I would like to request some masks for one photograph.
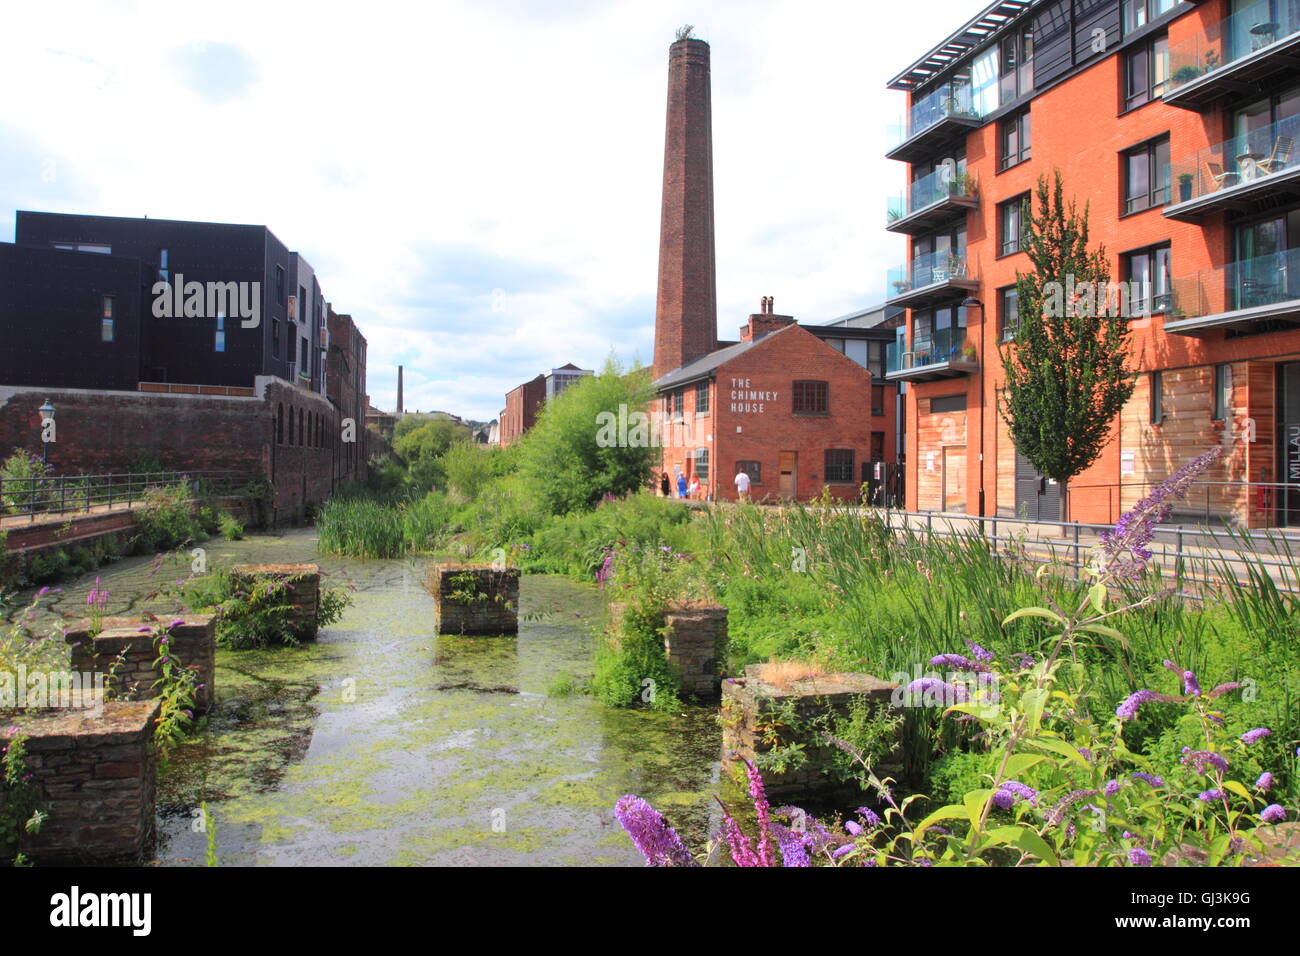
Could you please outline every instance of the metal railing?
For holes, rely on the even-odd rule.
[[[1178,43],[1170,45],[1168,53],[1168,88],[1171,92],[1204,76],[1217,72],[1246,57],[1261,51],[1300,32],[1300,9],[1289,3],[1280,3],[1270,6],[1268,0],[1261,1]]]
[[[1228,190],[1234,195],[1244,191],[1233,188],[1250,184],[1266,185],[1271,177],[1287,171],[1300,164],[1300,153],[1296,149],[1300,134],[1300,116],[1293,116],[1249,131],[1175,159],[1170,163],[1170,181],[1176,184],[1172,201],[1176,203],[1187,202],[1213,193]]]
[[[918,211],[952,198],[974,199],[977,195],[976,178],[965,172],[957,172],[948,166],[941,166],[933,172],[910,183],[905,193],[888,197],[887,214],[889,222],[900,220]]]
[[[887,135],[889,148],[893,148],[929,129],[948,118],[979,119],[980,115],[973,102],[971,84],[963,79],[942,84],[933,91],[911,105],[906,111],[900,122],[890,125]]]
[[[905,294],[913,290],[954,280],[974,279],[966,254],[955,250],[946,250],[914,257],[909,263],[889,269],[888,283],[894,290],[893,297]]]
[[[97,507],[129,509],[144,499],[149,489],[186,483],[196,495],[203,489],[219,495],[237,489],[253,480],[250,474],[230,471],[189,471],[185,472],[155,472],[84,475],[60,475],[7,478],[0,476],[0,518],[27,517],[34,523],[38,517],[92,512]]]

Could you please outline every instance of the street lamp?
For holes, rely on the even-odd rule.
[[[43,463],[48,465],[48,449],[50,429],[52,429],[55,417],[56,409],[48,399],[40,408],[42,423]]]

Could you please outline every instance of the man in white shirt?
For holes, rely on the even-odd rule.
[[[748,501],[751,482],[750,478],[746,472],[742,470],[735,475],[735,483],[740,501]]]

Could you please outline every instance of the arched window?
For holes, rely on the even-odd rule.
[[[298,443],[300,446],[304,445],[305,431],[305,425],[304,421],[305,417],[305,413],[300,410],[298,418]]]
[[[275,421],[275,436],[276,444],[283,444],[284,430],[283,423],[284,410],[283,403],[278,403]]]
[[[295,443],[296,433],[295,429],[296,421],[296,409],[290,405],[288,421],[288,444],[292,447]]]

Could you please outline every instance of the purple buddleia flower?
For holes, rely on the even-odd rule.
[[[983,672],[989,670],[987,665],[970,659],[958,654],[942,654],[931,658],[930,665],[938,667],[950,667],[956,670],[962,671]]]
[[[907,695],[920,695],[926,699],[922,702],[929,704],[940,703],[946,706],[964,702],[969,698],[966,689],[958,684],[949,684],[937,678],[925,677],[911,682],[906,689]]]
[[[1062,796],[1054,806],[1048,810],[1045,816],[1045,821],[1050,824],[1057,824],[1061,822],[1070,806],[1082,800],[1096,795],[1099,791],[1088,789],[1077,789],[1069,792]]]
[[[1241,740],[1248,745],[1251,745],[1266,737],[1271,736],[1271,729],[1260,727],[1262,728],[1256,728],[1246,732],[1241,735]]]
[[[698,865],[675,831],[667,823],[662,816],[640,797],[628,794],[620,798],[615,807],[615,816],[638,849],[645,857],[648,866],[664,867],[673,866],[694,866]]]
[[[1036,806],[1037,791],[1018,781],[1011,780],[1003,783],[999,789],[994,794],[992,799],[995,805],[1002,809],[1010,809],[1018,799],[1023,799]]]
[[[1197,677],[1193,671],[1189,670],[1185,670],[1182,675],[1184,683],[1184,693],[1189,696],[1199,697],[1203,694]]]
[[[1141,780],[1147,783],[1151,787],[1155,789],[1165,788],[1165,782],[1158,776],[1143,772],[1135,772],[1131,775],[1134,780]]]
[[[880,817],[873,811],[869,808],[863,807],[859,807],[856,812],[860,815],[866,824],[873,827],[879,825],[881,821]]]
[[[1116,578],[1137,578],[1142,574],[1151,556],[1151,550],[1147,547],[1154,538],[1155,526],[1167,519],[1175,503],[1184,498],[1198,476],[1218,460],[1222,453],[1221,446],[1215,445],[1198,457],[1187,462],[1120,518],[1113,531],[1102,533],[1102,548],[1108,567]]]
[[[1267,792],[1272,788],[1274,781],[1274,777],[1272,773],[1266,771],[1260,775],[1255,784],[1255,787],[1262,792]]]
[[[1264,808],[1260,814],[1261,820],[1266,823],[1275,824],[1285,821],[1286,817],[1286,811],[1280,804],[1273,804]]]
[[[1129,860],[1132,865],[1142,867],[1151,866],[1152,860],[1147,850],[1137,847],[1129,850]]]
[[[1193,751],[1186,749],[1180,761],[1185,765],[1192,766],[1198,773],[1205,774],[1206,768],[1211,766],[1221,772],[1227,772],[1229,766],[1227,761],[1222,755],[1209,751]]]
[[[846,831],[851,835],[856,837],[864,832],[864,827],[855,821],[845,821],[844,826]]]
[[[1155,691],[1142,689],[1132,694],[1116,709],[1116,715],[1124,720],[1130,720],[1135,718],[1141,705],[1159,697]]]
[[[1226,794],[1220,789],[1215,788],[1203,791],[1198,795],[1198,799],[1204,802],[1209,803],[1226,799]]]
[[[1120,790],[1122,786],[1122,782],[1117,779],[1111,779],[1105,784],[1104,793],[1107,797],[1115,796]]]
[[[846,844],[831,852],[832,858],[837,860],[850,852],[855,848],[855,844]]]
[[[806,835],[793,830],[778,823],[772,823],[772,831],[777,841],[778,847],[782,857],[783,867],[809,867],[811,864],[806,844]]]
[[[1228,682],[1219,685],[1212,689],[1206,696],[1211,699],[1215,699],[1230,692],[1241,688],[1243,686],[1238,682]]]
[[[975,659],[984,662],[991,662],[994,658],[993,654],[971,640],[966,640],[967,645]]]

